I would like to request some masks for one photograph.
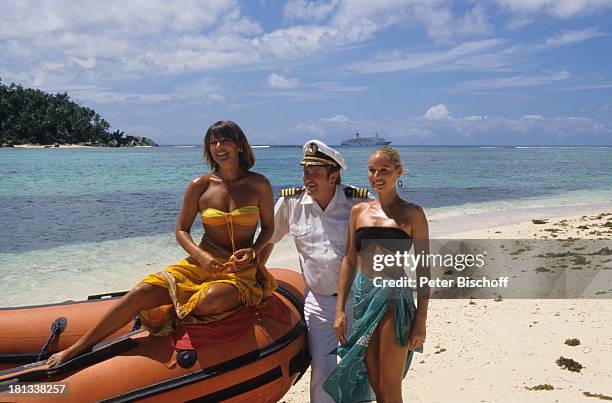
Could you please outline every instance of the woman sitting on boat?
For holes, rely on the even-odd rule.
[[[233,121],[218,121],[207,130],[204,140],[204,156],[213,171],[189,182],[178,218],[175,232],[177,241],[190,256],[158,273],[148,275],[105,314],[99,323],[70,347],[51,356],[48,360],[49,366],[57,366],[90,349],[97,343],[128,323],[139,313],[145,326],[153,335],[169,335],[181,324],[209,323],[225,318],[246,305],[257,306],[276,289],[276,282],[264,266],[258,263],[257,254],[273,234],[273,195],[271,185],[265,176],[249,171],[254,164],[253,152],[242,130]],[[189,234],[196,215],[201,215],[205,233],[198,246]],[[258,222],[261,228],[257,239],[253,242]]]

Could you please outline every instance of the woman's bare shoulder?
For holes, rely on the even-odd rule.
[[[354,204],[351,209],[351,214],[357,215],[360,214],[368,209],[373,202],[374,201],[365,201]]]
[[[407,201],[403,201],[402,205],[402,209],[403,215],[407,218],[417,219],[421,219],[425,218],[425,213],[422,207],[415,203]]]
[[[267,191],[267,190],[271,189],[271,184],[269,180],[265,175],[255,172],[249,171],[246,177],[247,180],[248,178],[248,183],[254,186],[259,189],[263,189]]]
[[[269,182],[268,178],[264,175],[256,172],[250,171],[249,171],[246,176],[249,180],[249,181],[253,181],[261,183],[269,183]]]
[[[196,192],[200,193],[206,190],[210,184],[211,174],[206,174],[197,177],[190,181],[187,188],[187,192]]]

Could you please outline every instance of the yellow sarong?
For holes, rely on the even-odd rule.
[[[257,306],[266,298],[271,296],[277,285],[274,278],[263,265],[253,262],[252,266],[235,273],[215,272],[196,264],[191,258],[187,258],[174,265],[169,266],[162,272],[148,275],[141,282],[167,288],[172,301],[173,305],[164,305],[139,312],[144,326],[154,334],[161,336],[173,333],[180,324],[208,323],[222,319],[241,309],[244,305]],[[223,313],[199,316],[189,314],[195,309],[199,298],[205,299],[209,286],[214,283],[226,283],[235,286],[239,292],[242,305]],[[205,236],[199,246],[218,260],[224,263],[232,260],[233,253],[221,247]]]

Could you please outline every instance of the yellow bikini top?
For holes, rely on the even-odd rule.
[[[256,226],[259,220],[259,208],[253,205],[243,206],[244,207],[237,208],[230,212],[225,212],[215,208],[207,208],[201,212],[202,220],[204,224],[214,226],[227,225],[233,250],[235,251],[233,224],[244,226]]]
[[[215,226],[223,225],[227,223],[235,223],[236,225],[247,226],[251,226],[256,225],[259,219],[259,207],[252,205],[237,208],[230,212],[225,212],[221,210],[213,208],[207,208],[201,212],[203,222],[208,225]]]

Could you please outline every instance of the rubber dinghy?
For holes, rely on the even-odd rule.
[[[270,402],[278,401],[305,372],[310,362],[306,344],[306,327],[303,320],[304,281],[299,273],[283,269],[269,269],[280,285],[274,295],[258,308],[246,307],[221,321],[205,325],[184,326],[172,336],[164,337],[150,336],[146,330],[137,329],[112,338],[99,344],[90,352],[75,358],[55,368],[48,368],[44,360],[0,371],[0,401],[94,401],[117,402],[127,401]],[[6,366],[10,357],[31,357],[44,343],[53,346],[45,351],[55,351],[69,345],[88,329],[80,318],[85,316],[88,323],[96,321],[115,300],[100,298],[85,302],[74,302],[36,307],[0,309],[0,357],[4,357]],[[34,334],[19,337],[4,318],[13,319],[17,309],[24,318],[31,312],[36,312],[38,321],[46,322],[39,326],[37,341]],[[46,390],[43,385],[49,386],[63,384],[65,394],[15,393],[17,385],[36,386],[35,391]],[[50,326],[55,320],[55,327],[65,327],[48,343]],[[39,310],[50,310],[45,321]],[[85,315],[75,315],[76,310],[85,311]],[[65,320],[56,321],[59,312]]]
[[[125,292],[120,292],[88,296],[87,301],[68,301],[58,304],[54,304],[8,308],[0,308],[0,370],[12,368],[48,358],[51,354],[62,350],[68,347],[78,340],[85,332],[93,327],[101,317]],[[140,327],[139,322],[135,321],[109,336],[106,340],[112,339]]]

